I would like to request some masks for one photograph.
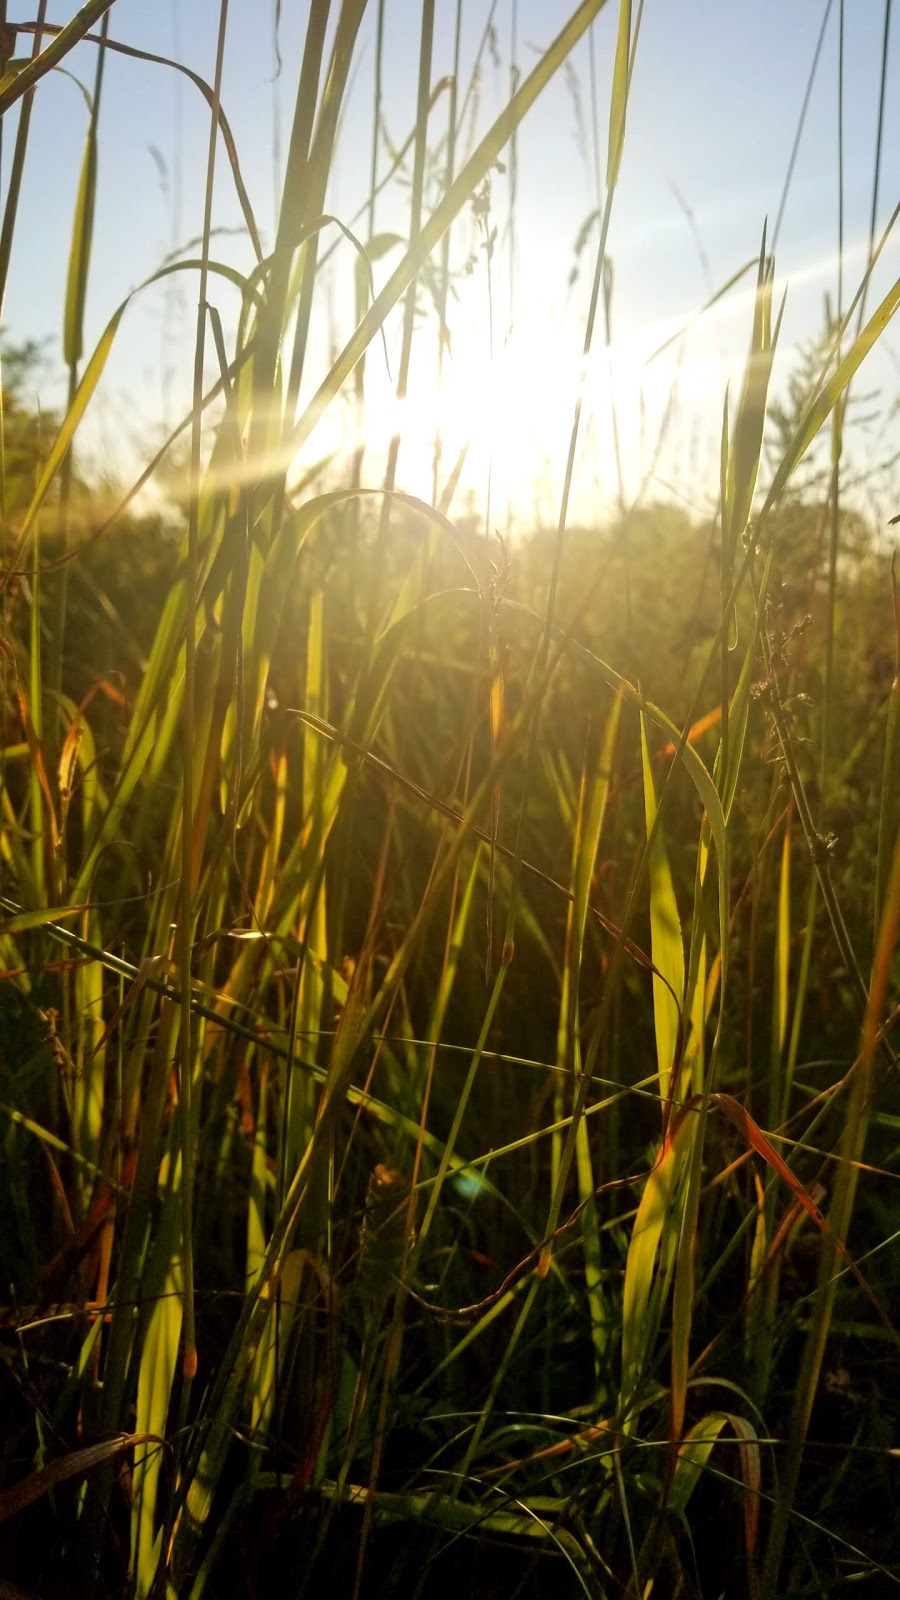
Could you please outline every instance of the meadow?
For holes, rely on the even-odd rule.
[[[286,1597],[412,1595],[658,1597],[889,1595],[900,1583],[896,1506],[900,1413],[897,1034],[900,901],[900,592],[892,539],[847,487],[858,374],[900,305],[900,280],[878,301],[867,289],[891,232],[872,232],[863,271],[776,393],[771,381],[783,314],[768,232],[748,272],[745,371],[722,406],[719,482],[703,515],[652,496],[588,524],[571,510],[587,407],[577,378],[565,413],[569,444],[551,525],[497,533],[487,512],[457,497],[465,460],[435,446],[430,500],[405,489],[400,432],[380,459],[365,453],[367,385],[391,327],[390,371],[402,401],[418,344],[448,352],[455,296],[449,230],[473,211],[491,257],[485,181],[508,167],[523,120],[599,19],[612,57],[601,203],[580,243],[585,366],[611,315],[608,257],[644,4],[560,6],[557,37],[510,76],[508,101],[464,140],[462,80],[445,80],[437,129],[433,0],[417,8],[417,118],[402,149],[382,143],[377,68],[390,43],[383,4],[311,5],[300,60],[283,66],[295,96],[275,240],[264,246],[221,91],[229,16],[222,0],[210,78],[190,78],[208,119],[205,200],[192,245],[150,276],[184,276],[197,303],[192,406],[126,486],[102,482],[79,443],[128,307],[111,305],[98,343],[84,347],[85,302],[105,247],[94,220],[104,74],[121,48],[112,0],[89,0],[65,26],[5,26],[0,304],[13,251],[36,247],[16,229],[33,105],[72,50],[92,66],[83,167],[67,249],[64,405],[44,412],[30,398],[41,353],[3,330],[0,831],[0,1596]],[[409,231],[389,248],[367,220],[334,222],[328,189],[364,14],[377,17],[371,184],[402,183]],[[331,249],[354,261],[355,327],[307,394]],[[216,254],[214,184],[237,195],[252,263],[244,274]],[[302,468],[298,455],[333,409],[356,417],[358,446]],[[240,295],[233,328],[216,310],[218,280]]]

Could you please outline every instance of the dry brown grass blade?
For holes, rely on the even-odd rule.
[[[900,1337],[883,1303],[807,1189],[775,1149],[766,1134],[742,1104],[732,1094],[717,1092],[708,1096],[708,1103],[722,1111],[752,1147],[790,1188],[798,1204],[830,1242],[874,1308],[893,1343],[900,1347]],[[668,1137],[673,1137],[689,1113],[698,1111],[703,1097],[695,1096],[682,1106],[672,1120]]]
[[[88,1447],[72,1452],[40,1469],[10,1489],[0,1492],[0,1523],[11,1518],[39,1499],[73,1478],[84,1476],[99,1466],[114,1461],[138,1445],[157,1443],[164,1448],[164,1441],[153,1435],[142,1433],[122,1434]]]

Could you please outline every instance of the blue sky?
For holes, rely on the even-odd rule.
[[[598,351],[588,386],[592,412],[579,478],[579,513],[589,515],[615,494],[609,399],[616,400],[627,493],[636,491],[674,371],[672,357],[645,369],[646,355],[758,248],[764,219],[774,222],[826,0],[646,0],[610,242],[615,278],[613,356]],[[474,433],[466,486],[482,502],[491,458],[496,507],[511,497],[518,517],[553,516],[587,302],[590,260],[569,293],[573,240],[595,197],[590,155],[580,147],[577,103],[589,119],[589,56],[584,41],[528,118],[520,137],[514,325],[509,343],[508,258],[502,249],[493,266],[494,350],[490,361],[487,275],[482,258],[454,308],[455,365],[439,417],[450,437],[469,425]],[[109,56],[101,112],[97,227],[86,331],[90,349],[117,303],[175,247],[199,233],[209,112],[193,87],[166,68]],[[3,324],[8,340],[48,337],[44,404],[61,394],[59,340],[69,236],[85,126],[85,105],[74,84],[56,73],[38,91]],[[86,435],[93,453],[121,474],[133,468],[154,429],[189,403],[194,281],[187,276],[141,294],[127,314]],[[777,283],[788,291],[780,373],[794,346],[821,326],[823,297],[837,285],[837,52],[839,0],[834,1],[777,253]],[[275,73],[271,0],[231,0],[223,100],[264,239],[272,240],[274,209],[273,126],[279,121],[285,148],[308,6],[282,0],[280,76]],[[682,400],[653,492],[683,494],[699,504],[712,488],[724,384],[739,375],[749,333],[750,304],[738,293],[690,339],[682,381]],[[845,294],[852,294],[862,269],[871,195],[884,0],[847,0],[845,27]],[[219,0],[117,0],[109,19],[112,37],[180,60],[212,79]],[[564,0],[498,0],[494,10],[498,63],[485,55],[476,123],[480,135],[508,95],[513,13],[519,65],[525,72],[573,8]],[[329,208],[348,221],[365,193],[370,149],[375,0],[362,27]],[[390,135],[399,142],[413,125],[420,11],[419,0],[386,0],[385,112]],[[879,220],[883,223],[900,196],[900,42],[895,31],[890,54]],[[330,343],[348,334],[351,251],[344,245],[319,309],[315,380],[325,369]],[[400,472],[411,488],[425,488],[426,429],[433,424],[433,370],[425,356],[413,375],[414,426]],[[605,160],[607,110],[618,6],[611,0],[593,27],[601,158]],[[863,375],[861,389],[880,385],[889,404],[898,386],[900,336],[891,332]],[[463,0],[462,79],[466,82],[490,9],[489,0]],[[456,0],[438,0],[433,81],[450,72]],[[223,158],[216,191],[215,223],[235,230],[240,218]],[[869,294],[871,310],[900,271],[900,248],[890,245]],[[252,259],[246,239],[228,232],[215,243],[219,255],[245,269]],[[377,227],[405,229],[402,192],[382,203]],[[491,195],[501,238],[507,215],[508,179],[496,174]],[[454,257],[462,262],[476,240],[468,215],[454,229]],[[67,64],[85,83],[92,82],[95,52],[83,44]],[[216,290],[226,326],[235,316],[230,290]],[[859,447],[887,454],[891,427]],[[4,188],[14,119],[7,118],[3,155]],[[66,21],[76,6],[51,5],[52,20]],[[445,101],[434,112],[435,137],[444,131]]]

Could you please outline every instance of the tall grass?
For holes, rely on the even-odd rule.
[[[585,0],[525,74],[511,61],[508,101],[462,159],[467,95],[453,77],[438,197],[429,210],[426,176],[435,141],[434,3],[422,4],[407,235],[398,264],[377,285],[384,7],[377,7],[375,111],[365,236],[330,214],[328,195],[366,0],[309,8],[274,246],[265,254],[221,97],[229,17],[224,0],[209,81],[188,74],[210,112],[200,252],[150,274],[193,273],[197,286],[193,404],[166,448],[189,434],[184,541],[163,592],[135,593],[125,529],[139,481],[98,529],[81,527],[74,447],[129,305],[119,305],[84,361],[84,300],[106,242],[93,234],[102,80],[121,49],[110,4],[86,5],[62,31],[37,22],[34,51],[0,81],[0,111],[21,102],[0,247],[4,283],[14,236],[32,98],[77,39],[97,51],[64,314],[69,402],[27,495],[5,526],[2,970],[2,1225],[9,1252],[0,1579],[38,1593],[222,1594],[427,1592],[464,1581],[477,1593],[829,1594],[843,1578],[897,1583],[900,1551],[859,1509],[866,1492],[886,1495],[891,1450],[855,1375],[881,1353],[884,1403],[896,1415],[897,1332],[892,1321],[893,964],[900,916],[897,678],[860,751],[841,722],[835,628],[861,581],[841,563],[841,431],[850,384],[900,304],[900,282],[864,317],[876,250],[768,470],[764,450],[781,319],[775,263],[762,233],[743,384],[723,409],[716,584],[697,600],[694,566],[672,602],[698,605],[680,684],[670,655],[637,684],[623,668],[643,627],[642,588],[662,557],[685,559],[660,516],[628,524],[628,627],[607,542],[568,526],[585,396],[572,393],[570,442],[554,535],[506,551],[453,521],[457,472],[435,447],[433,504],[403,493],[398,433],[378,484],[359,449],[341,481],[292,483],[296,453],[348,389],[365,424],[367,352],[399,309],[398,402],[407,394],[423,272],[436,276],[440,366],[448,316],[451,229],[510,146],[532,105],[606,7]],[[583,342],[586,369],[602,294],[610,320],[609,247],[643,7],[626,0],[592,45],[612,55],[607,164]],[[111,547],[128,630],[154,605],[152,642],[141,673],[101,680],[70,615],[79,569],[99,615],[105,595],[90,577]],[[334,237],[357,260],[357,326],[305,403],[323,261]],[[832,421],[828,587],[789,542],[797,468]],[[854,826],[869,851],[862,876],[840,870],[824,809],[854,770],[881,771]],[[245,274],[213,256],[213,185],[224,170],[236,188],[254,258]],[[818,770],[804,753],[799,694],[824,659]],[[230,348],[214,301],[217,278],[239,286],[242,309]],[[791,582],[815,595],[813,643],[785,598]]]

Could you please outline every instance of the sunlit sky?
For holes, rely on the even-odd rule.
[[[619,493],[611,417],[615,403],[624,497],[679,498],[703,510],[716,490],[719,427],[726,382],[736,387],[750,334],[751,280],[730,294],[690,335],[681,352],[678,404],[651,477],[657,433],[675,373],[676,348],[648,366],[646,358],[758,250],[765,217],[773,228],[827,0],[646,0],[609,244],[614,274],[611,348],[599,328],[587,374],[587,419],[572,511],[584,520],[603,515]],[[452,349],[440,395],[434,387],[434,333],[416,338],[399,473],[403,486],[430,496],[432,439],[440,425],[447,462],[468,436],[469,454],[457,504],[484,508],[490,480],[492,521],[499,527],[554,520],[579,367],[595,234],[570,287],[575,237],[597,200],[589,45],[584,39],[519,131],[514,262],[509,251],[509,171],[492,176],[492,221],[499,231],[490,276],[471,209],[454,226],[451,257],[458,268],[475,251],[473,272],[458,279],[450,314]],[[98,202],[86,334],[90,350],[115,306],[171,252],[200,233],[209,112],[193,85],[162,67],[109,55],[101,107]],[[57,404],[64,392],[60,340],[69,236],[85,126],[85,104],[75,84],[57,72],[38,91],[3,322],[7,342],[47,338],[41,402]],[[189,407],[196,279],[185,275],[141,293],[126,315],[84,436],[94,458],[121,477],[136,469],[166,420],[173,423]],[[782,383],[797,344],[821,330],[825,293],[838,293],[837,81],[839,0],[834,0],[776,252],[776,293],[789,293],[776,384]],[[273,241],[279,155],[286,147],[308,5],[282,0],[277,71],[271,0],[231,0],[223,99],[265,246]],[[844,108],[844,300],[851,298],[865,263],[872,189],[884,0],[851,0],[845,7]],[[464,0],[460,82],[467,86],[489,14],[495,26],[494,48],[483,51],[473,122],[479,138],[508,97],[511,53],[525,74],[575,6],[559,0]],[[212,80],[219,0],[117,0],[110,17],[111,37],[179,60]],[[372,0],[362,26],[327,208],[349,224],[366,196],[370,160],[376,3]],[[399,145],[413,126],[421,7],[417,0],[388,0],[383,109],[390,138]],[[353,248],[342,242],[322,283],[309,378],[315,385],[352,328]],[[853,464],[863,473],[892,450],[891,405],[900,386],[900,331],[890,331],[859,381],[859,391],[882,390],[880,414],[858,433]],[[896,29],[889,55],[879,226],[900,198],[900,42]],[[368,481],[378,482],[383,450],[397,418],[380,344],[369,355]],[[214,253],[246,271],[253,263],[226,162],[219,158]],[[600,163],[605,167],[609,89],[619,6],[609,0],[593,28]],[[438,0],[432,83],[452,71],[456,0]],[[406,232],[407,191],[394,185],[378,203],[376,231]],[[341,406],[312,437],[307,455],[353,444]],[[900,271],[900,242],[890,241],[868,292],[871,312]],[[235,325],[238,296],[217,281],[212,292],[227,328]],[[94,50],[82,44],[67,64],[86,85],[93,81]],[[446,131],[447,96],[432,112],[435,144]],[[387,329],[391,370],[396,372],[400,317]],[[8,116],[3,149],[4,189],[15,121]],[[883,517],[877,478],[868,478],[870,510]],[[51,4],[50,19],[66,22],[76,7]],[[398,258],[395,251],[374,267],[378,283]]]

